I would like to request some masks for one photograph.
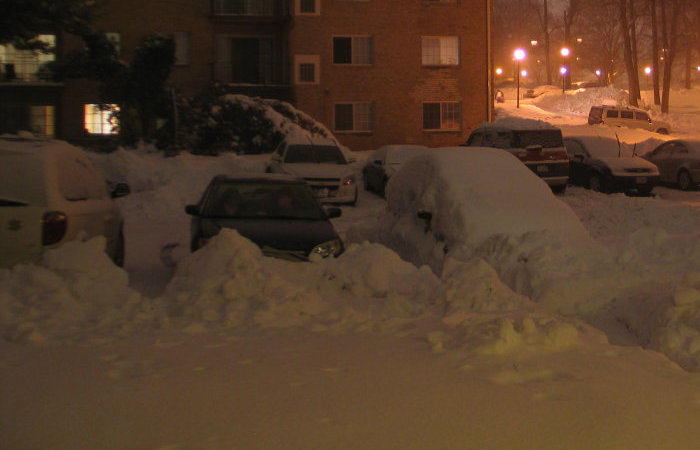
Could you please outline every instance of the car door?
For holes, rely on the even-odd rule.
[[[366,187],[375,192],[380,192],[383,186],[383,180],[385,169],[385,165],[386,149],[380,149],[371,154],[365,168],[364,174]]]
[[[673,171],[670,165],[670,156],[674,143],[670,142],[662,145],[655,150],[649,157],[650,161],[658,167],[660,174],[660,181],[665,182],[674,182],[672,173]]]

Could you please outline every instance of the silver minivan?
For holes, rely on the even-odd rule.
[[[594,106],[590,108],[588,120],[589,125],[602,124],[610,126],[624,126],[630,128],[638,128],[662,134],[668,134],[672,131],[667,123],[652,120],[646,111],[628,107],[622,107],[606,105]]]
[[[92,162],[86,152],[63,141],[36,138],[4,137],[0,139],[0,267],[9,267],[19,263],[35,263],[46,249],[58,246],[67,241],[88,239],[100,235],[106,237],[106,252],[119,266],[124,264],[124,253],[123,217],[113,198],[128,194],[128,185],[118,184],[110,193],[102,175]]]

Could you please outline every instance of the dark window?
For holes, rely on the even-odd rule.
[[[516,138],[515,147],[522,148],[526,148],[533,145],[540,145],[544,148],[549,148],[562,147],[563,143],[562,132],[558,129],[539,129],[537,130],[518,130],[515,132]]]
[[[247,38],[236,38],[231,40],[231,76],[230,81],[240,83],[264,84],[272,80],[272,41],[267,39]]]
[[[461,125],[461,104],[458,102],[444,102],[440,103],[423,103],[423,130],[459,130]]]
[[[637,112],[636,114],[636,118],[640,120],[647,121],[649,121],[649,117],[647,113],[645,112]]]
[[[353,104],[336,104],[335,107],[335,130],[340,131],[353,131]]]
[[[352,64],[352,39],[349,37],[334,37],[333,40],[333,62],[337,64]]]
[[[315,13],[315,1],[317,0],[299,0],[300,2],[300,12],[303,13]]]
[[[315,82],[315,65],[312,63],[300,63],[299,66],[299,82]]]
[[[440,103],[423,103],[423,129],[429,130],[432,129],[440,129]]]
[[[621,118],[626,119],[633,119],[633,112],[631,111],[624,110],[622,111],[621,112]]]
[[[619,111],[617,110],[608,110],[606,116],[606,117],[611,118],[618,118],[619,116]]]

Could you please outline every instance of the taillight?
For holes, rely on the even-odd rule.
[[[66,234],[67,226],[67,217],[64,213],[56,211],[52,211],[44,214],[42,221],[42,245],[47,246],[60,242]]]

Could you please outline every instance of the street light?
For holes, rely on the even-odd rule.
[[[598,80],[598,85],[601,86],[602,86],[601,79],[602,71],[600,69],[596,69],[595,72],[595,74]]]
[[[570,55],[571,54],[571,50],[567,47],[566,46],[561,48],[560,53],[563,59],[563,63],[565,66],[563,67],[566,67],[566,61]],[[563,77],[568,76],[570,76],[568,66],[565,71],[562,75]]]
[[[652,72],[652,68],[650,66],[646,66],[644,69],[644,72],[646,76],[646,84],[647,90],[649,87],[649,76]]]
[[[562,78],[562,92],[565,96],[565,82],[566,76],[568,72],[568,68],[566,66],[562,66],[560,69],[560,73]]]
[[[519,48],[514,51],[514,57],[517,62],[517,78],[516,101],[516,108],[519,108],[519,101],[520,95],[519,93],[520,89],[520,62],[525,58],[526,54],[525,49]]]
[[[500,67],[496,68],[495,72],[498,76],[502,75],[503,71],[504,70]]]

